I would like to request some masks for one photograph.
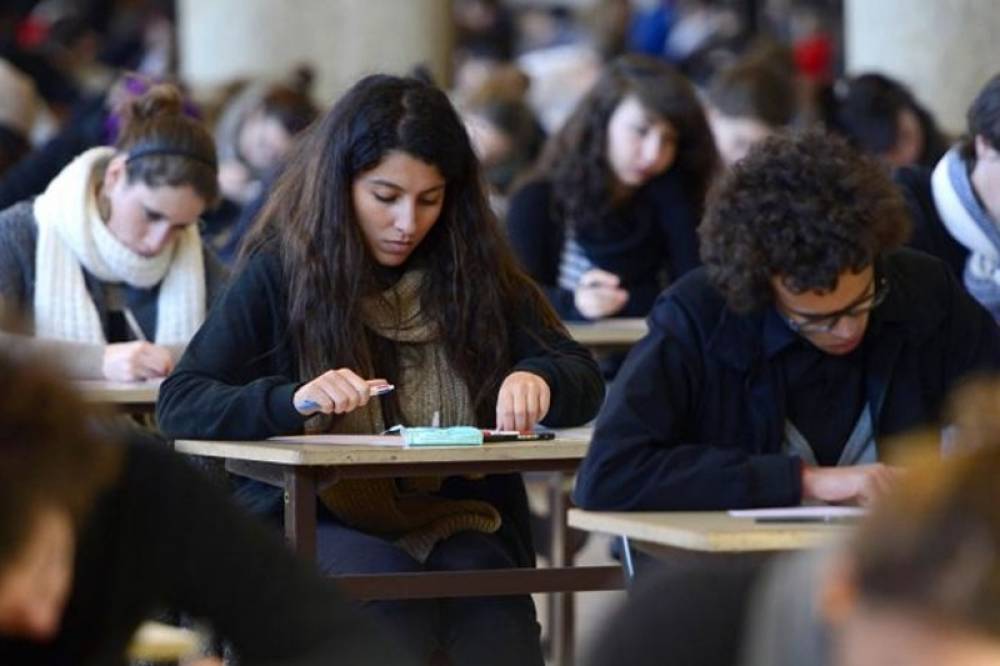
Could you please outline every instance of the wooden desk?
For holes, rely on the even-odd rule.
[[[817,547],[828,543],[849,533],[852,526],[839,524],[801,523],[759,524],[748,518],[734,518],[724,511],[706,512],[594,512],[571,508],[568,513],[568,523],[571,527],[621,536],[643,543],[687,550],[716,553],[743,553],[765,551],[793,550]]]
[[[154,411],[162,379],[148,381],[130,382],[119,382],[104,380],[80,380],[73,382],[87,401],[114,406],[125,411],[150,413]]]
[[[567,329],[571,337],[582,345],[594,350],[605,351],[619,349],[628,349],[648,333],[648,326],[644,318],[610,318],[593,322],[582,323],[578,322],[566,323]]]
[[[340,478],[380,478],[400,476],[517,473],[536,471],[574,473],[589,446],[589,428],[562,431],[554,441],[486,444],[478,447],[397,448],[393,447],[326,445],[317,443],[318,437],[303,436],[273,441],[226,441],[176,440],[175,449],[181,453],[246,461],[272,463],[280,474],[285,493],[285,536],[294,550],[312,560],[316,551],[316,499],[318,483]],[[618,566],[569,567],[556,557],[551,568],[541,569],[517,569],[341,575],[335,579],[348,594],[359,599],[401,599],[509,595],[623,589],[624,574]],[[571,616],[563,616],[553,626],[554,663],[571,664]],[[552,533],[553,551],[566,543],[565,506],[553,507]]]

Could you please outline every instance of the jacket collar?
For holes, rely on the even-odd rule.
[[[864,345],[876,346],[883,336],[903,336],[915,342],[921,342],[939,329],[947,314],[942,303],[928,298],[922,284],[903,275],[902,265],[906,263],[909,250],[890,253],[876,261],[876,267],[889,281],[889,292],[885,300],[872,312]],[[798,336],[788,327],[770,304],[763,310],[740,315],[724,307],[715,325],[710,331],[707,346],[708,353],[735,370],[746,371],[763,361],[769,360],[795,342]]]

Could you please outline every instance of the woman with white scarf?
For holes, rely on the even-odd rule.
[[[967,112],[967,133],[961,142],[949,150],[932,171],[904,169],[897,172],[896,178],[908,200],[914,220],[913,246],[936,256],[949,263],[972,296],[985,306],[1000,322],[1000,74],[996,74],[980,91]]]
[[[207,305],[225,280],[225,269],[202,245],[197,224],[202,213],[218,196],[216,153],[211,135],[196,121],[181,115],[181,93],[172,86],[160,85],[133,101],[125,112],[125,123],[116,146],[90,149],[71,161],[36,199],[19,203],[0,213],[0,305],[25,316],[33,337],[5,333],[3,344],[27,346],[60,357],[70,377],[127,381],[162,377],[169,373],[183,348],[204,320]]]

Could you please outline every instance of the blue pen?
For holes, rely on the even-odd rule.
[[[394,384],[378,384],[370,387],[369,392],[370,397],[380,396],[389,393],[395,389]],[[299,411],[303,413],[310,411],[315,411],[319,409],[319,403],[309,399],[294,403],[295,408]]]

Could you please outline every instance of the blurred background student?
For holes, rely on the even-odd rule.
[[[711,80],[705,95],[709,123],[722,161],[728,167],[746,155],[751,147],[768,136],[790,125],[795,117],[797,97],[794,74],[775,63],[760,57],[748,57],[722,69]]]
[[[856,148],[879,158],[891,169],[913,165],[932,167],[947,150],[948,140],[939,129],[933,117],[903,84],[885,75],[877,73],[867,73],[839,80],[819,93],[821,116],[827,129],[844,137]]]
[[[662,288],[699,264],[696,228],[709,182],[717,169],[718,157],[709,127],[693,87],[669,65],[644,56],[630,55],[613,60],[561,130],[547,143],[533,176],[512,197],[507,218],[508,236],[524,268],[542,288],[563,320],[595,320],[604,318],[645,316]]]
[[[458,107],[468,129],[474,148],[482,166],[490,192],[491,205],[500,218],[505,217],[511,188],[531,167],[539,155],[546,138],[545,131],[525,99],[531,82],[526,74],[513,65],[499,65],[491,70],[482,83],[458,102]]]
[[[225,280],[225,269],[203,245],[198,230],[199,218],[218,193],[216,153],[210,134],[197,122],[183,115],[181,95],[174,86],[156,86],[125,107],[124,124],[115,147],[90,148],[67,165],[37,198],[19,203],[0,214],[0,300],[4,307],[29,317],[34,337],[7,335],[5,340],[58,356],[71,377],[133,380],[166,376],[204,318],[207,308]]]
[[[87,404],[53,371],[23,358],[18,360],[0,353],[0,663],[9,666],[36,664],[125,664],[125,651],[138,625],[166,608],[187,613],[202,620],[232,645],[241,665],[282,664],[288,666],[401,663],[387,643],[362,621],[330,583],[292,556],[280,540],[232,506],[222,492],[175,455],[132,434],[129,441],[102,426]],[[216,658],[198,663],[222,665]]]
[[[220,191],[224,201],[203,230],[206,240],[217,252],[221,260],[228,265],[234,263],[243,240],[265,202],[297,135],[316,118],[318,111],[310,96],[312,73],[308,68],[299,68],[290,83],[250,82],[226,104],[215,126],[219,166]]]
[[[914,224],[914,233],[910,242],[914,247],[939,257],[948,264],[972,296],[989,309],[994,318],[1000,320],[1000,182],[1000,74],[996,74],[982,88],[968,108],[965,136],[931,167],[899,169],[894,175],[906,198]]]

